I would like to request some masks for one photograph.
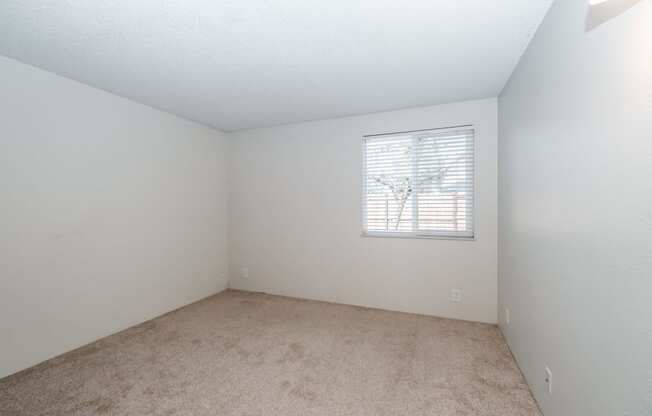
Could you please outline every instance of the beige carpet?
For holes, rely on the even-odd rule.
[[[234,291],[227,291],[63,355],[0,381],[0,415],[19,415],[309,415],[328,416],[351,415],[521,416],[540,415],[527,387],[497,328],[489,325]]]

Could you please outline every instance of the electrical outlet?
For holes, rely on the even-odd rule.
[[[509,308],[505,308],[505,321],[506,325],[509,325],[510,323],[510,312]]]
[[[249,278],[249,269],[247,267],[243,267],[241,270],[241,276],[244,280],[245,279]]]
[[[549,367],[547,365],[545,368],[545,381],[547,385],[549,395],[552,395],[552,381],[553,381],[552,377],[552,373]]]
[[[459,289],[451,289],[450,296],[450,301],[454,303],[458,303],[462,301],[462,297],[461,290]]]

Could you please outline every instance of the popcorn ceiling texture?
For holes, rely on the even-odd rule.
[[[0,380],[0,412],[3,416],[26,415],[390,415],[484,416],[541,416],[521,374],[497,328],[490,325],[236,291],[227,291],[139,325]]]
[[[234,130],[497,96],[542,19],[551,1],[496,0],[488,2],[473,0],[434,1],[413,0],[407,5],[393,0],[321,1],[274,0],[224,1],[200,0],[174,1],[145,0],[133,1],[82,1],[0,0],[0,54],[223,130]]]

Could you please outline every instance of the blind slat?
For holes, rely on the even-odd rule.
[[[472,127],[467,127],[370,136],[364,138],[364,179],[363,216],[364,232],[376,235],[388,235],[435,236],[469,238],[474,236],[475,131]]]

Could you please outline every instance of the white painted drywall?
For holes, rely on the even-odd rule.
[[[229,246],[231,287],[299,297],[486,322],[496,322],[496,258],[497,182],[496,151],[497,99],[487,99],[453,104],[237,132],[230,135],[229,200]],[[428,240],[361,237],[362,135],[450,126],[474,123],[477,130],[478,156],[477,241]],[[450,303],[449,296],[451,288],[461,288],[463,295],[463,303]],[[243,278],[242,268],[248,268],[249,278]]]
[[[81,1],[0,0],[0,53],[102,89],[226,130],[259,127],[497,96],[501,90],[552,0],[410,0],[408,4],[394,0],[263,0],[229,1],[202,0],[178,1],[143,0],[135,1]]]
[[[6,58],[0,59],[0,378],[11,373],[219,291],[226,287],[226,142],[222,133]]]
[[[652,416],[652,46],[652,1],[645,0],[591,31],[586,32],[587,0],[556,0],[500,98],[499,151],[500,181],[499,304],[501,327],[546,416]],[[553,396],[548,395],[544,379],[544,365],[549,364],[553,374]],[[633,1],[612,0],[604,5],[615,11]],[[504,307],[511,308],[510,326],[504,320]]]

